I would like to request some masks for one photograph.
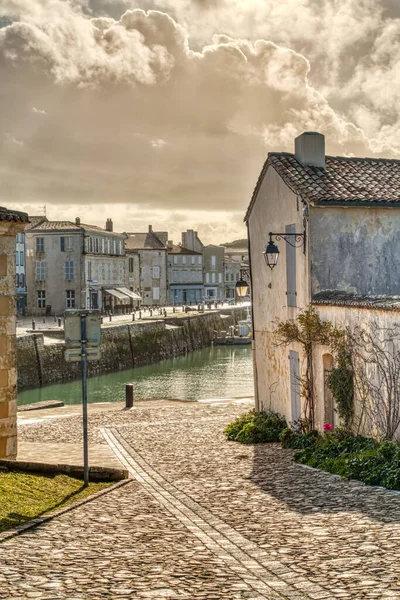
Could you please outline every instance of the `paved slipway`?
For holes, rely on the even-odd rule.
[[[249,406],[243,403],[170,403],[154,406],[150,403],[128,411],[108,409],[90,414],[90,440],[93,445],[107,445],[131,474],[132,482],[46,523],[0,544],[0,598],[94,599],[113,598],[213,600],[279,600],[400,598],[400,494],[358,485],[293,465],[291,452],[283,450],[277,445],[244,446],[227,442],[223,435],[224,426]],[[28,424],[20,428],[20,437],[24,442],[62,443],[62,448],[81,442],[79,415]]]

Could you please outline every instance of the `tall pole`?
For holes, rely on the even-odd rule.
[[[87,415],[87,359],[86,348],[87,340],[86,319],[86,315],[81,315],[81,353],[82,375],[82,396],[83,418],[83,447],[84,469],[84,484],[86,488],[89,482],[88,449]]]

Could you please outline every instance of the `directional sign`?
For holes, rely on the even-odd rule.
[[[82,358],[81,348],[70,348],[65,350],[64,357],[67,362],[80,362]],[[88,361],[93,361],[101,359],[101,350],[98,348],[86,348],[86,357]]]
[[[65,339],[66,345],[70,348],[81,348],[82,339],[81,338],[81,317],[86,316],[86,330],[87,338],[86,343],[88,347],[97,347],[101,345],[101,318],[100,311],[96,310],[65,310],[65,324],[64,328],[65,332]]]

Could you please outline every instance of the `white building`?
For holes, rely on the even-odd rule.
[[[26,262],[27,278],[27,303],[28,315],[62,314],[67,308],[97,308],[103,311],[124,312],[131,308],[132,295],[125,285],[125,234],[114,233],[111,219],[107,219],[106,228],[82,224],[78,217],[75,222],[44,220],[26,230],[27,258]]]

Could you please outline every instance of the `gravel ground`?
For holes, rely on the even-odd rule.
[[[187,495],[286,568],[292,581],[298,576],[322,588],[328,595],[309,594],[310,598],[366,599],[371,598],[400,598],[400,495],[390,492],[342,481],[329,475],[308,470],[292,464],[292,453],[277,445],[242,446],[225,440],[222,430],[234,417],[248,408],[244,405],[192,404],[173,403],[164,407],[137,408],[128,412],[103,411],[90,418],[90,438],[92,442],[104,441],[98,427],[115,427],[140,456],[165,479]],[[144,570],[143,578],[151,593],[155,585],[166,586],[164,592],[150,596],[160,598],[171,592],[171,597],[206,598],[248,598],[252,593],[231,573],[227,579],[223,563],[205,547],[189,557],[187,549],[181,556],[179,536],[185,538],[184,548],[199,545],[198,540],[190,537],[172,515],[167,513],[135,483],[121,491],[107,495],[106,506],[92,512],[92,508],[74,511],[58,526],[59,520],[23,536],[35,546],[39,538],[52,549],[54,532],[57,557],[63,542],[58,536],[67,536],[73,547],[75,538],[87,539],[86,524],[91,545],[97,545],[102,561],[107,553],[111,561],[122,545],[129,552],[136,552],[121,533],[127,528],[129,538],[135,531],[136,511],[148,507],[140,525],[149,555],[148,570]],[[27,441],[49,441],[78,442],[81,435],[80,418],[72,417],[23,427],[20,431],[21,438]],[[26,544],[17,539],[8,541],[5,555],[19,579],[26,569],[27,556],[31,556],[28,571],[33,574],[39,569],[37,552],[26,552]],[[194,570],[178,593],[187,594],[180,597],[168,578],[151,570],[151,564],[164,565],[166,546],[171,557],[185,562],[186,575]],[[158,544],[150,526],[154,513],[158,531],[161,522],[175,523],[178,537],[163,543],[166,530],[160,531]],[[196,568],[206,568],[210,589],[200,593],[202,583]],[[118,558],[119,568],[131,570],[131,560]],[[129,585],[135,593],[126,597],[141,597],[130,579]],[[40,576],[45,577],[46,568],[40,567]],[[85,566],[84,554],[77,565]],[[62,570],[57,558],[55,572]],[[101,513],[105,513],[104,534]],[[224,582],[226,589],[214,587]],[[197,565],[191,561],[195,557],[201,562]],[[99,569],[91,561],[89,568]],[[74,579],[72,567],[68,575]],[[88,506],[97,506],[98,500]]]

